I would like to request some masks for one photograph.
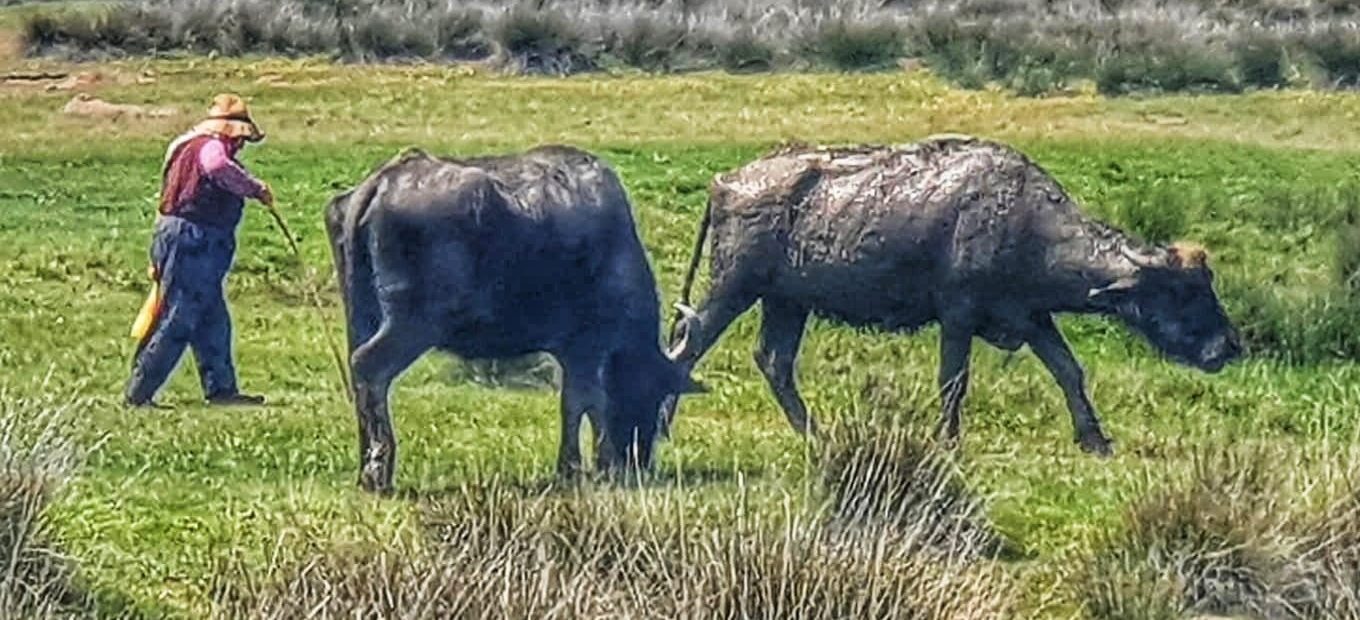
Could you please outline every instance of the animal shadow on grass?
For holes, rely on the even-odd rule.
[[[673,489],[694,489],[702,487],[731,484],[762,478],[765,472],[713,465],[687,466],[680,468],[661,465],[653,472],[606,473],[584,472],[568,478],[548,473],[527,478],[495,477],[488,479],[475,477],[463,482],[452,483],[432,488],[417,488],[398,489],[394,497],[401,500],[419,503],[463,495],[472,487],[494,486],[527,497],[575,493],[585,488],[610,488],[624,490],[675,488]]]

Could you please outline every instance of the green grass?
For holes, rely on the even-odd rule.
[[[1127,227],[1145,225],[1206,243],[1223,291],[1266,290],[1284,303],[1330,290],[1337,202],[1299,198],[1358,179],[1357,141],[1340,127],[1360,109],[1360,96],[1300,92],[1108,101],[1087,94],[1035,101],[988,92],[958,92],[922,75],[591,77],[558,80],[477,76],[449,68],[334,67],[316,62],[214,62],[196,61],[87,65],[110,76],[101,98],[179,106],[185,115],[170,120],[102,122],[63,117],[59,110],[71,94],[0,85],[0,240],[0,392],[53,399],[85,398],[77,435],[94,449],[78,478],[53,508],[58,538],[108,605],[185,618],[206,613],[214,570],[231,552],[258,566],[277,543],[308,534],[343,540],[404,529],[412,503],[374,500],[356,492],[355,430],[351,411],[338,391],[324,337],[341,329],[320,215],[326,199],[408,144],[447,154],[470,154],[562,140],[598,151],[616,167],[629,190],[667,304],[675,298],[711,175],[744,163],[781,139],[900,142],[943,131],[966,131],[1013,142],[1055,175],[1092,212]],[[967,483],[988,496],[987,513],[1019,553],[1005,565],[1027,585],[1023,609],[1063,618],[1075,607],[1052,589],[1091,534],[1117,524],[1129,497],[1147,476],[1188,467],[1191,447],[1252,439],[1293,455],[1356,442],[1360,367],[1339,358],[1292,364],[1257,357],[1211,377],[1162,361],[1118,326],[1096,319],[1062,322],[1090,376],[1091,391],[1120,455],[1100,462],[1077,451],[1060,393],[1036,360],[1023,351],[1011,360],[979,343],[960,466]],[[329,304],[323,321],[302,296],[308,281],[260,210],[247,216],[230,289],[242,386],[268,395],[275,404],[260,410],[203,409],[191,366],[182,367],[162,395],[174,411],[127,412],[118,405],[132,347],[126,330],[145,292],[143,277],[161,149],[220,89],[246,93],[270,139],[243,158],[272,184]],[[449,380],[449,362],[431,355],[409,370],[395,389],[400,489],[434,496],[472,478],[544,479],[552,469],[557,435],[556,397],[549,392],[492,390]],[[738,322],[696,373],[713,393],[685,401],[673,441],[662,448],[661,468],[692,480],[668,492],[694,506],[750,493],[758,510],[811,484],[806,448],[789,429],[750,360],[756,316]],[[803,349],[800,375],[811,409],[826,420],[881,408],[932,409],[936,338],[933,329],[911,337],[867,334],[815,321]],[[1139,215],[1163,203],[1185,213],[1171,218]],[[136,86],[131,78],[146,68],[157,75],[155,84]],[[1224,295],[1235,315],[1248,297]]]

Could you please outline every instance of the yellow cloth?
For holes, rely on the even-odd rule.
[[[160,311],[161,303],[160,281],[156,276],[154,268],[147,268],[152,280],[152,287],[131,328],[131,336],[134,340],[141,341],[148,335]]]

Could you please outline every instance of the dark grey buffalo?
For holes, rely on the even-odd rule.
[[[436,348],[470,359],[504,358],[542,351],[553,355],[562,369],[560,470],[565,473],[580,468],[579,428],[582,416],[588,414],[596,437],[597,467],[606,468],[635,464],[649,465],[662,400],[697,388],[660,347],[660,310],[653,274],[635,227],[627,194],[610,167],[592,155],[570,147],[546,146],[517,155],[450,161],[413,150],[387,163],[352,190],[336,197],[327,208],[326,221],[347,315],[361,458],[360,486],[384,492],[391,489],[396,446],[387,402],[390,383],[424,352]]]
[[[814,312],[851,325],[906,332],[936,321],[941,325],[941,431],[949,440],[958,437],[961,403],[968,385],[970,347],[974,335],[1010,352],[1026,344],[1041,359],[1064,392],[1081,448],[1105,456],[1111,449],[1084,389],[1083,372],[1054,323],[1054,313],[1096,313],[1118,317],[1172,359],[1214,373],[1241,353],[1236,333],[1215,295],[1204,251],[1189,245],[1146,245],[1086,216],[1048,173],[1013,148],[957,135],[930,139],[908,146],[835,149],[786,148],[715,179],[682,299],[687,299],[706,233],[712,236],[711,292],[698,311],[684,309],[672,335],[682,342],[676,358],[691,368],[735,318],[760,300],[763,316],[755,359],[792,426],[803,432],[815,427],[794,384],[795,360],[807,317]],[[674,413],[674,399],[662,410],[667,425]]]

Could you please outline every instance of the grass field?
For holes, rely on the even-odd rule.
[[[105,74],[95,94],[112,101],[176,106],[182,114],[166,119],[92,120],[61,115],[71,93],[0,84],[0,395],[11,414],[70,404],[71,429],[89,457],[52,508],[54,535],[108,611],[172,617],[204,616],[225,557],[259,568],[300,540],[398,539],[406,535],[421,497],[437,497],[476,480],[542,481],[551,473],[557,437],[556,396],[546,391],[498,391],[451,379],[451,362],[431,355],[409,370],[394,392],[402,499],[376,500],[357,493],[353,414],[337,389],[323,334],[342,329],[320,214],[326,200],[407,145],[461,156],[563,141],[598,151],[617,168],[629,191],[667,304],[675,298],[711,175],[744,163],[780,140],[899,143],[939,132],[964,132],[1012,142],[1046,167],[1093,213],[1146,234],[1192,238],[1208,245],[1227,307],[1266,334],[1251,358],[1213,377],[1170,364],[1111,322],[1089,319],[1064,320],[1119,455],[1098,462],[1076,450],[1060,392],[1028,352],[1009,359],[979,343],[958,470],[1016,553],[998,562],[1017,581],[1018,617],[1072,617],[1080,605],[1064,584],[1095,536],[1118,525],[1131,498],[1153,482],[1192,470],[1200,452],[1231,444],[1258,446],[1271,462],[1314,482],[1281,509],[1302,511],[1347,477],[1359,427],[1360,368],[1345,359],[1358,349],[1344,310],[1311,302],[1334,294],[1340,228],[1360,176],[1360,141],[1352,131],[1360,100],[1352,94],[1285,91],[1252,95],[1108,100],[1087,94],[1032,100],[986,91],[955,91],[925,74],[526,78],[480,75],[462,68],[334,66],[317,61],[180,61],[115,62],[77,67]],[[162,148],[222,89],[246,94],[270,139],[243,158],[273,185],[315,275],[295,263],[262,211],[248,214],[230,287],[242,386],[271,397],[267,409],[222,410],[200,407],[196,377],[187,363],[162,394],[171,411],[126,411],[119,405],[132,347],[126,329],[145,293],[144,271]],[[752,497],[747,510],[769,510],[804,497],[812,481],[806,446],[790,431],[750,360],[756,316],[740,320],[696,372],[713,393],[686,400],[674,439],[661,450],[661,481],[638,491],[684,513]],[[893,338],[814,322],[799,372],[810,407],[825,420],[849,419],[877,410],[934,411],[935,331]],[[311,284],[324,286],[325,322],[305,301]],[[1269,317],[1255,304],[1278,303]],[[26,67],[71,68],[49,61]]]

